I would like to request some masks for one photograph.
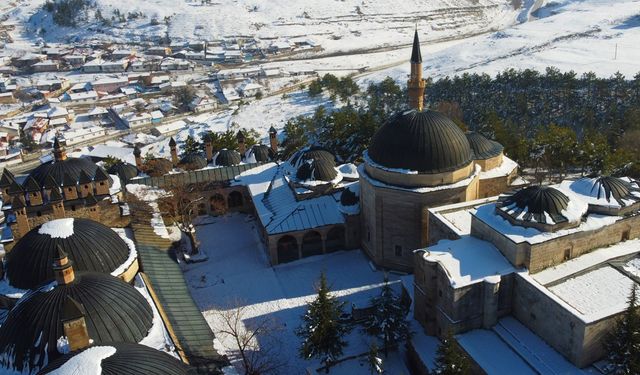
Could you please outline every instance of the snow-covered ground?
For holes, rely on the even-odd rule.
[[[308,367],[314,369],[320,367],[319,361],[304,361],[298,355],[300,340],[293,331],[299,326],[307,302],[315,298],[314,286],[321,272],[325,272],[329,283],[335,295],[347,302],[347,307],[366,304],[372,296],[377,295],[384,279],[382,272],[372,270],[367,259],[357,250],[307,258],[296,262],[271,267],[268,262],[264,247],[258,235],[255,220],[241,213],[214,218],[206,218],[197,228],[197,237],[208,257],[206,262],[186,265],[184,271],[192,295],[209,324],[228,351],[233,351],[234,343],[230,338],[220,334],[221,323],[218,311],[227,309],[237,303],[246,307],[245,324],[266,317],[275,319],[281,326],[282,330],[278,335],[282,341],[281,357],[289,361],[282,374],[300,374]],[[363,333],[357,325],[348,337],[349,345],[345,350],[345,356],[353,355],[367,352],[371,338]],[[390,373],[409,373],[404,367],[401,354],[393,352],[388,362]],[[358,360],[340,366],[346,371],[330,371],[336,374],[368,374],[367,367],[359,367]],[[398,280],[393,274],[389,279]],[[361,368],[362,372],[352,372]]]

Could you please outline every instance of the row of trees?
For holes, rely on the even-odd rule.
[[[523,166],[553,172],[554,176],[560,177],[569,169],[590,173],[621,174],[640,177],[640,167],[632,163],[640,158],[640,150],[635,145],[640,134],[640,72],[630,80],[618,73],[609,78],[599,78],[593,73],[586,73],[579,77],[573,72],[563,73],[555,68],[547,68],[543,74],[533,70],[506,70],[493,78],[486,74],[465,74],[428,83],[426,97],[429,106],[447,115],[464,130],[473,130],[499,142],[505,147],[505,153]],[[285,156],[306,143],[317,143],[332,150],[344,161],[356,161],[368,146],[374,133],[392,114],[406,107],[406,91],[389,78],[377,84],[371,84],[363,91],[352,88],[352,81],[348,78],[339,79],[328,74],[309,85],[309,96],[316,96],[327,90],[334,101],[340,99],[344,106],[329,112],[321,105],[312,116],[292,118],[285,126]]]

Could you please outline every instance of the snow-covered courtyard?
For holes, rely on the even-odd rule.
[[[302,374],[307,368],[316,369],[322,365],[317,360],[305,361],[298,356],[300,341],[294,331],[299,325],[307,302],[315,299],[315,284],[323,270],[334,294],[346,302],[345,311],[350,311],[351,304],[362,306],[367,304],[370,298],[378,294],[385,278],[382,272],[373,270],[365,256],[359,250],[340,252],[307,258],[296,262],[271,267],[259,236],[256,223],[252,217],[240,213],[220,217],[203,219],[197,227],[197,234],[202,249],[208,256],[207,262],[185,265],[184,273],[193,297],[214,332],[232,358],[235,345],[232,339],[219,334],[221,327],[220,311],[240,304],[245,307],[244,323],[266,318],[274,319],[282,329],[277,333],[281,346],[281,358],[287,359],[287,365],[279,371],[284,374]],[[361,326],[356,325],[348,337],[349,344],[344,351],[344,357],[366,353],[372,339],[363,332]],[[368,368],[363,358],[346,361],[332,369],[332,374],[368,374]],[[409,374],[404,364],[404,353],[391,352],[385,361],[387,370],[394,374]],[[398,276],[389,275],[397,290],[399,290]]]

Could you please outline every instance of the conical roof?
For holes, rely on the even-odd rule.
[[[420,46],[419,38],[417,29],[416,28],[414,35],[411,58],[410,62],[413,63],[422,63],[421,51]]]
[[[567,222],[567,212],[570,201],[569,197],[559,190],[553,187],[545,186],[529,186],[513,193],[509,193],[500,197],[496,207],[516,220],[526,222],[532,222],[550,225]]]

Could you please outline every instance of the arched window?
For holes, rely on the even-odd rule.
[[[242,207],[243,205],[243,197],[241,192],[237,191],[233,191],[229,194],[228,199],[228,207],[231,208],[235,208]]]
[[[224,198],[221,194],[214,194],[210,199],[210,209],[211,213],[215,215],[219,215],[223,214],[226,210],[226,202]]]
[[[296,260],[298,259],[298,245],[296,240],[293,236],[285,235],[278,240],[277,247],[277,251],[278,263],[284,263]]]
[[[322,239],[320,233],[314,231],[310,231],[304,234],[302,245],[302,257],[305,257],[322,254]]]
[[[343,226],[338,226],[331,228],[327,234],[327,237],[325,243],[326,252],[331,252],[345,249],[345,230]]]

